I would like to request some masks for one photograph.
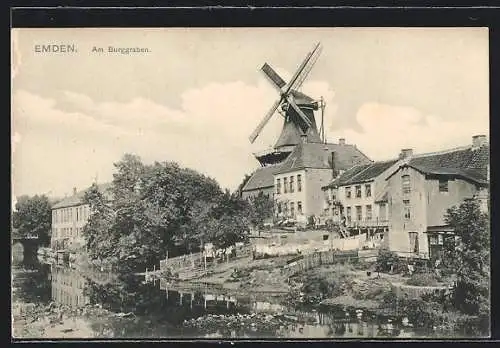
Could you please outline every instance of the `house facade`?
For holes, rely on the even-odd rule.
[[[489,197],[489,147],[484,136],[477,137],[473,137],[473,145],[464,148],[417,156],[413,156],[406,162],[401,164],[387,179],[387,196],[389,212],[389,233],[386,242],[389,249],[401,255],[414,256],[425,258],[436,258],[440,256],[447,234],[453,234],[452,229],[445,223],[445,215],[448,209],[462,203],[465,199],[476,198],[480,199],[483,209],[487,209]]]
[[[90,215],[90,209],[89,205],[84,203],[84,197],[85,191],[78,191],[74,187],[72,196],[67,197],[53,206],[52,209],[51,248],[55,250],[60,250],[65,249],[76,243],[80,244],[84,244],[83,233],[83,229],[87,222]],[[102,185],[98,185],[99,190],[107,194],[111,184],[104,184]]]
[[[300,215],[304,218],[312,216],[321,216],[324,204],[323,199],[324,195],[322,188],[330,182],[335,176],[356,164],[372,162],[352,145],[338,144],[303,143],[296,146],[290,155],[280,166],[273,175],[274,187],[275,215],[279,218],[285,218],[296,220]]]
[[[386,197],[380,194],[386,189],[386,183],[385,179],[390,172],[396,168],[399,161],[397,159],[354,166],[340,175],[323,188],[325,201],[323,214],[328,219],[332,220],[336,224],[341,224],[344,228],[345,236],[356,235],[363,233],[367,233],[368,239],[375,239],[382,241],[388,230],[389,211],[387,207]]]
[[[326,185],[337,175],[355,165],[371,163],[371,160],[353,145],[345,143],[345,139],[340,139],[338,144],[328,143],[318,143],[308,142],[304,136],[303,141],[289,149],[290,153],[279,163],[264,166],[256,170],[244,186],[241,193],[243,198],[248,198],[262,193],[268,195],[274,202],[274,216],[279,219],[296,219],[300,216],[306,217],[313,216],[320,216],[324,207],[322,187]]]

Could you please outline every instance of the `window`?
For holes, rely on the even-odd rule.
[[[76,210],[76,220],[79,221],[80,219],[79,213],[80,207],[77,207]]]
[[[357,221],[361,221],[362,219],[362,207],[360,206],[356,206],[356,217]]]
[[[283,208],[283,212],[286,217],[288,214],[288,203],[285,202]]]
[[[416,232],[409,232],[410,244],[410,252],[418,253],[419,251],[418,233]]]
[[[345,187],[345,192],[346,198],[351,198],[351,187]]]
[[[295,206],[294,202],[291,202],[290,205],[290,213],[291,217],[295,217]]]
[[[282,203],[280,202],[277,203],[277,208],[278,214],[282,213]]]
[[[361,185],[357,185],[356,187],[355,185],[356,198],[361,198]]]
[[[276,193],[279,194],[281,193],[281,179],[278,178],[276,181]]]
[[[283,178],[284,193],[285,193],[289,192],[287,191],[288,189],[287,184],[288,186],[288,180],[287,178]]]
[[[350,224],[352,220],[351,213],[351,207],[347,207],[346,210],[346,220],[348,224]]]
[[[408,200],[403,200],[403,215],[405,220],[410,220],[411,218],[410,205],[410,201]]]
[[[402,190],[403,194],[408,194],[411,192],[410,181],[410,176],[408,175],[403,175],[402,178]]]
[[[367,221],[371,221],[372,219],[372,205],[366,205],[366,219]]]
[[[371,197],[371,184],[366,184],[365,187],[365,196],[367,197]]]
[[[301,178],[301,174],[298,174],[297,177],[297,191],[300,192],[301,192],[302,188]]]
[[[297,204],[297,210],[299,214],[302,214],[302,202],[298,201]]]
[[[446,179],[439,179],[439,192],[448,192],[448,180]]]
[[[290,185],[289,189],[290,193],[293,193],[294,191],[294,176],[291,176],[290,178],[289,187]]]
[[[429,235],[429,244],[432,245],[443,245],[443,236],[440,234],[436,235]]]

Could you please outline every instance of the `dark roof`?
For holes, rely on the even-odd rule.
[[[412,158],[409,163],[412,166],[421,166],[429,168],[440,168],[485,169],[489,163],[489,146],[485,145],[478,149],[473,149],[470,147],[465,149],[451,150],[444,153],[430,154]]]
[[[278,173],[283,173],[308,168],[326,169],[331,168],[330,161],[332,152],[334,152],[334,165],[336,170],[345,170],[357,164],[367,164],[372,161],[361,152],[353,145],[347,145],[316,143],[299,143],[281,166]]]
[[[259,168],[255,171],[242,189],[242,191],[249,191],[264,188],[270,187],[274,186],[274,174],[280,169],[280,165],[275,165],[273,166],[268,166]]]
[[[314,99],[307,95],[299,91],[295,90],[292,90],[290,91],[294,98],[296,103],[299,104],[306,104],[313,103],[314,101]]]
[[[409,166],[414,168],[419,171],[425,174],[431,175],[456,177],[472,181],[481,184],[487,184],[487,177],[485,172],[484,174],[482,169],[472,169],[450,168],[439,168],[413,165],[409,164]]]
[[[90,187],[89,188],[77,192],[73,195],[65,198],[59,202],[52,206],[52,209],[56,209],[60,208],[69,207],[75,206],[83,204],[83,200],[85,193]],[[110,195],[110,191],[112,184],[110,183],[104,183],[106,184],[102,184],[98,185],[98,187],[99,191],[106,194],[106,195]]]
[[[339,177],[330,183],[327,187],[341,186],[360,183],[370,181],[374,179],[388,169],[398,161],[396,160],[392,160],[388,161],[384,161],[374,162],[370,164],[361,165],[355,166],[351,168],[345,172]]]
[[[487,184],[487,173],[489,162],[489,146],[485,145],[477,149],[470,147],[432,154],[426,154],[412,158],[407,165],[425,174],[432,175],[456,177],[472,181],[476,183],[483,184]]]

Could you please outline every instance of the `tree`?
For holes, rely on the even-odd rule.
[[[473,315],[489,315],[490,253],[490,238],[489,219],[487,214],[481,212],[479,203],[475,200],[466,200],[459,206],[450,208],[445,216],[445,221],[453,228],[457,243],[447,243],[447,249],[445,253],[446,266],[453,269],[457,277],[456,286],[453,293],[455,307],[466,314]]]
[[[83,228],[83,235],[85,239],[88,255],[93,259],[106,259],[113,256],[115,250],[116,238],[112,229],[115,219],[115,215],[111,207],[110,202],[106,200],[105,196],[99,190],[97,185],[93,184],[85,193],[83,199],[84,203],[88,204],[90,208],[90,216],[88,221]]]
[[[243,200],[237,194],[230,194],[227,190],[223,195],[219,196],[217,201],[213,206],[208,215],[206,223],[207,229],[207,240],[213,243],[216,248],[224,250],[230,246],[238,242],[243,242],[247,240],[249,233],[249,224],[248,213],[250,209],[247,201]]]
[[[258,195],[249,198],[250,210],[250,220],[251,224],[259,229],[259,230],[263,228],[265,220],[273,217],[274,201],[267,195],[266,195],[261,191]]]
[[[38,240],[41,245],[47,245],[50,241],[51,222],[52,216],[51,209],[51,205],[48,198],[44,195],[36,195],[32,197],[24,195],[24,196],[17,197],[17,202],[15,206],[15,210],[12,217],[12,223],[14,228],[20,236],[25,236],[29,234],[38,235]]]

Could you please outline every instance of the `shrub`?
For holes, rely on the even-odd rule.
[[[385,250],[381,250],[377,258],[376,265],[376,271],[381,272],[386,272],[384,273],[390,272],[392,267],[393,272],[398,273],[403,272],[406,267],[406,263],[403,261],[393,252]]]

